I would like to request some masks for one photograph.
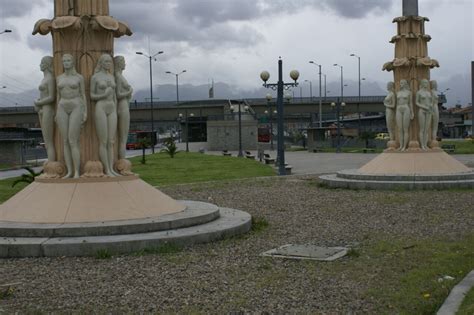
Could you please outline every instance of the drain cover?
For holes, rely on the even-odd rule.
[[[262,253],[262,256],[267,256],[284,258],[295,259],[306,259],[324,261],[332,261],[342,257],[347,254],[348,249],[344,247],[323,247],[309,244],[305,245],[292,244],[288,244]]]

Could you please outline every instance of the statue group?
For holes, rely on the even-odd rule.
[[[388,93],[384,101],[386,109],[386,122],[390,140],[389,147],[391,149],[397,148],[398,151],[407,151],[410,140],[410,126],[415,117],[415,108],[413,102],[413,97],[408,80],[401,80],[399,92],[395,92],[395,86],[394,82],[388,82],[387,87]],[[426,79],[422,79],[419,85],[420,87],[416,94],[415,101],[417,111],[418,125],[419,131],[417,136],[421,150],[428,150],[437,147],[437,135],[439,118],[437,82],[433,80],[431,82]],[[396,144],[398,141],[398,148]]]
[[[69,54],[63,54],[62,61],[64,72],[55,79],[53,68],[53,57],[47,56],[42,59],[40,67],[45,75],[39,87],[40,97],[35,103],[35,107],[38,112],[48,157],[48,162],[56,162],[56,153],[54,145],[54,123],[56,123],[63,141],[64,160],[66,168],[66,175],[62,178],[79,178],[81,162],[80,149],[80,140],[81,130],[88,118],[85,82],[83,76],[76,71],[73,56]],[[99,143],[99,156],[103,171],[106,175],[111,177],[129,174],[122,169],[114,170],[114,146],[118,137],[118,160],[125,159],[126,143],[130,124],[129,103],[133,90],[124,77],[122,73],[125,68],[125,61],[123,56],[116,56],[113,60],[110,54],[103,54],[98,61],[90,83],[90,99],[95,102],[94,118],[97,136]],[[57,96],[57,107],[54,106]]]

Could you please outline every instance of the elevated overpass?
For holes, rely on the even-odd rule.
[[[174,102],[153,102],[153,114],[156,124],[166,126],[178,124],[178,118],[180,113],[184,115],[185,110],[195,118],[189,120],[204,122],[211,116],[222,116],[228,113],[229,100],[225,99],[207,99],[209,100],[187,101],[182,102],[178,105]],[[0,128],[12,127],[27,128],[38,128],[39,124],[38,117],[33,106],[18,106],[16,107],[0,107]],[[295,117],[309,120],[312,115],[319,113],[319,97],[307,98],[295,98],[289,101],[285,101],[285,119],[290,120]],[[383,101],[385,96],[362,96],[359,104],[359,97],[349,96],[342,99],[347,104],[343,109],[344,114],[357,113],[358,106],[361,113],[376,113],[385,111]],[[151,124],[151,102],[133,102],[130,104],[131,124],[133,129],[148,129]],[[244,99],[258,116],[264,116],[267,109],[276,110],[276,99],[269,102],[264,98],[256,98],[254,99]],[[334,109],[331,105],[332,102],[339,102],[342,100],[338,97],[327,97],[321,99],[322,103],[323,120],[334,115]],[[440,102],[441,104],[446,102],[445,96],[440,94]]]

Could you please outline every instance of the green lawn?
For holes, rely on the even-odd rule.
[[[245,178],[265,176],[271,176],[276,174],[274,170],[271,166],[263,164],[257,161],[244,158],[217,156],[195,153],[179,152],[174,158],[170,158],[168,154],[162,153],[146,156],[146,164],[140,164],[141,157],[135,157],[131,159],[133,166],[132,170],[148,183],[155,186],[160,186],[187,183]]]
[[[24,183],[20,183],[16,185],[16,186],[12,188],[11,186],[12,184],[17,178],[14,178],[10,179],[0,180],[0,203],[4,202],[26,186],[26,184]]]
[[[465,297],[462,304],[460,308],[456,314],[459,315],[470,315],[474,314],[474,288],[472,288]]]
[[[474,154],[474,141],[472,140],[461,140],[457,141],[443,140],[440,142],[440,146],[444,144],[450,144],[455,145],[455,150],[454,154]]]

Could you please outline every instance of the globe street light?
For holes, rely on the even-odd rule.
[[[174,73],[170,71],[167,71],[164,73],[168,74],[175,75],[176,79],[176,102],[178,106],[179,104],[179,75],[183,74],[183,73],[187,72],[187,70],[183,70],[179,73]]]
[[[316,63],[313,61],[309,61],[310,64],[313,64],[319,68],[319,127],[322,128],[322,101],[321,96],[322,98],[321,78],[322,74],[321,69],[322,71],[322,67],[321,65]]]
[[[151,113],[151,120],[152,140],[152,152],[154,155],[155,151],[155,145],[156,135],[154,130],[154,126],[153,105],[153,93],[152,72],[152,60],[153,58],[156,62],[157,61],[155,57],[158,55],[163,53],[163,51],[159,51],[153,55],[148,55],[142,52],[136,52],[137,55],[142,55],[148,58],[149,60],[150,81],[150,93]]]
[[[0,32],[0,34],[6,33],[10,33],[13,31],[9,29],[5,29],[5,30]]]
[[[239,103],[238,106],[238,123],[239,129],[238,127],[239,141],[239,148],[238,157],[243,157],[242,142],[242,134],[241,115],[241,103]],[[234,108],[233,105],[230,109],[232,113],[236,110]],[[250,108],[246,105],[244,107],[245,112],[246,111]]]
[[[358,119],[358,132],[360,136],[361,128],[361,117],[360,110],[361,92],[361,78],[360,63],[361,57],[355,54],[350,54],[350,56],[358,58],[358,78],[359,90],[357,107]]]
[[[281,57],[278,61],[278,82],[271,84],[267,82],[270,77],[269,71],[263,71],[260,75],[261,79],[264,81],[263,86],[266,88],[270,88],[277,91],[278,133],[277,140],[278,138],[278,151],[277,156],[279,167],[279,175],[286,175],[285,159],[284,154],[284,116],[283,95],[284,89],[288,90],[289,88],[298,86],[297,80],[299,76],[299,72],[297,70],[293,70],[290,72],[290,76],[294,83],[283,83],[282,66],[282,62]]]
[[[341,150],[340,145],[340,134],[341,136],[340,127],[340,111],[342,106],[343,108],[346,104],[343,102],[337,102],[337,104],[334,102],[332,102],[330,106],[336,109],[337,128],[337,142],[336,153],[340,153]]]

